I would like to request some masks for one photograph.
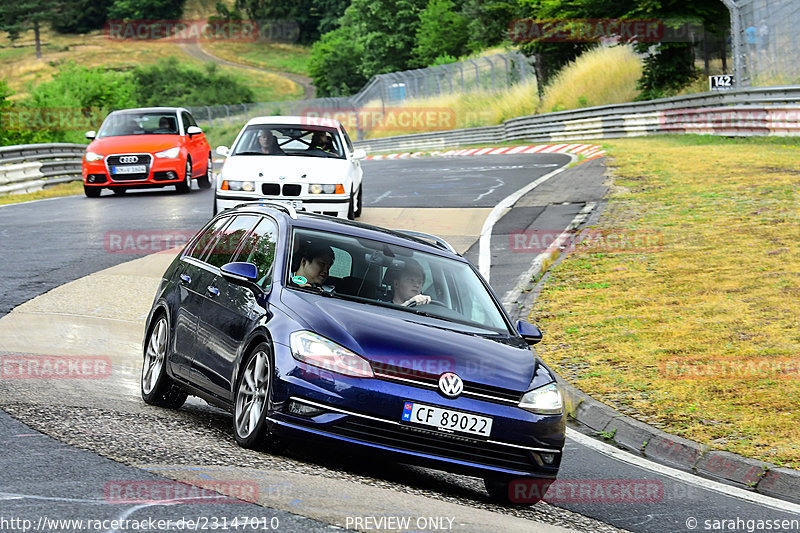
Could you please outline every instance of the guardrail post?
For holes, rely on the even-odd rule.
[[[211,128],[213,127],[213,123],[211,111],[209,106],[203,106],[206,108],[209,124],[209,128]]]

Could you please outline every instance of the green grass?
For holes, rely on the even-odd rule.
[[[625,236],[633,246],[612,246],[599,240],[574,252],[555,267],[530,317],[546,332],[538,352],[570,382],[600,400],[668,431],[718,448],[794,467],[800,467],[800,414],[796,408],[800,397],[800,337],[797,318],[800,314],[800,232],[800,151],[794,138],[758,138],[735,139],[685,135],[602,141],[610,156],[614,179],[607,208],[594,230]]]
[[[310,55],[310,48],[298,45],[275,43],[243,42],[219,43],[212,42],[203,44],[203,48],[209,53],[222,59],[263,69],[285,72],[308,76],[308,63]]]

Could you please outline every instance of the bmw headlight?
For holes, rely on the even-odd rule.
[[[561,414],[563,411],[563,399],[557,383],[550,383],[550,384],[531,390],[524,394],[518,406],[522,408],[537,414],[552,415]]]
[[[292,333],[290,337],[291,350],[294,358],[307,364],[344,375],[363,378],[373,378],[374,374],[368,361],[349,350],[328,339],[310,331],[298,331]]]
[[[308,189],[309,194],[344,194],[344,188],[343,184],[309,184]]]
[[[223,190],[240,191],[251,192],[255,190],[255,183],[251,181],[224,180],[221,184],[220,189]]]
[[[85,155],[85,160],[88,162],[92,162],[97,161],[103,159],[104,156],[93,152],[87,151]]]
[[[173,159],[179,156],[180,151],[180,147],[175,147],[159,152],[155,153],[155,156],[159,158],[166,158]]]

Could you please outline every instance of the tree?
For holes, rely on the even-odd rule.
[[[488,1],[484,0],[465,0],[461,5],[461,12],[467,21],[468,41],[467,45],[471,52],[476,52],[495,45],[507,39],[509,25],[513,19],[519,16],[520,8],[519,2],[514,0],[505,1],[501,0]]]
[[[79,34],[86,33],[93,30],[103,28],[108,18],[108,11],[114,0],[68,0],[64,2],[64,7],[60,16],[55,18],[52,22],[52,26],[54,30],[60,33],[70,33]]]
[[[296,0],[289,2],[282,0],[236,0],[236,8],[244,10],[252,20],[290,20],[296,22],[299,28],[298,40],[302,43],[311,43],[319,39],[320,34],[335,29],[336,23],[350,3],[350,0]]]
[[[6,32],[12,40],[19,38],[20,34],[30,30],[34,32],[36,55],[37,59],[42,59],[40,32],[42,25],[49,24],[61,16],[60,12],[63,8],[64,2],[48,0],[8,0],[0,3],[0,31]]]
[[[416,36],[416,44],[413,51],[415,64],[420,67],[426,67],[433,64],[439,56],[459,56],[464,55],[469,38],[467,18],[455,10],[455,4],[450,0],[429,0],[428,5],[420,14],[420,21]]]
[[[368,79],[362,73],[360,67],[364,52],[362,44],[354,30],[348,26],[343,26],[322,36],[320,40],[313,45],[309,62],[309,71],[319,96],[344,96],[352,94],[362,87]]]
[[[182,15],[185,0],[114,0],[108,11],[108,20],[172,20],[179,19]]]

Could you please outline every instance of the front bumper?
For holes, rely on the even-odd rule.
[[[170,159],[151,157],[151,162],[146,165],[146,172],[141,174],[125,175],[112,175],[104,160],[112,156],[107,156],[102,160],[91,162],[83,161],[82,170],[82,177],[85,185],[91,187],[124,187],[128,188],[139,187],[159,187],[183,182],[185,167],[185,161],[181,158]]]
[[[559,469],[564,442],[565,426],[563,415],[553,416],[536,415],[514,406],[463,397],[455,400],[446,398],[435,391],[386,380],[350,378],[298,363],[292,358],[288,348],[275,344],[276,365],[279,369],[294,366],[287,374],[280,373],[274,388],[275,411],[269,416],[270,428],[275,434],[306,439],[319,438],[349,446],[354,445],[388,455],[399,461],[471,475],[484,476],[499,475],[555,479]],[[487,438],[441,432],[435,428],[401,422],[403,406],[407,400],[493,417],[492,434]],[[318,410],[306,415],[292,413],[298,404]]]
[[[249,195],[245,193],[222,191],[217,190],[215,198],[218,212],[233,208],[242,203],[262,200],[285,203],[293,206],[298,211],[310,212],[343,218],[347,218],[350,199],[349,195],[322,195],[291,197],[274,197],[259,195]]]

